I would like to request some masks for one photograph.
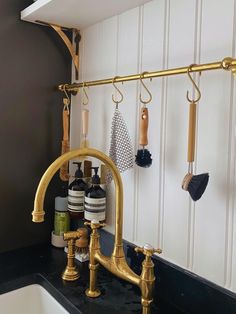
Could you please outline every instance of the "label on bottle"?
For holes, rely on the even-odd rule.
[[[97,219],[95,220],[101,221],[105,220],[106,201],[106,198],[93,198],[85,197],[85,205],[84,203],[85,211],[85,216],[84,214],[85,219],[90,220]]]
[[[68,194],[68,210],[71,211],[69,210],[76,212],[83,212],[84,210],[84,198],[85,192],[83,191],[77,191],[69,189]]]
[[[70,221],[68,212],[63,212],[55,211],[54,226],[54,234],[58,236],[60,236],[62,235],[69,230],[69,225]]]

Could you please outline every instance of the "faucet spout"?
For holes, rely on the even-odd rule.
[[[69,160],[84,156],[88,156],[96,158],[103,162],[112,172],[113,178],[115,184],[116,196],[116,207],[115,205],[116,211],[115,238],[115,243],[118,247],[122,247],[122,239],[123,217],[123,187],[121,177],[119,172],[116,166],[112,160],[106,155],[100,151],[95,149],[89,148],[85,148],[83,149],[76,149],[62,155],[53,162],[46,171],[42,177],[38,186],[35,197],[34,205],[34,209],[32,213],[32,217],[33,222],[39,223],[44,221],[45,212],[43,209],[44,200],[46,191],[49,184],[51,180],[55,174],[65,162],[69,161]]]

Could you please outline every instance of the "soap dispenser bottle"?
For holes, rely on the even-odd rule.
[[[105,221],[106,201],[106,192],[101,188],[100,183],[100,178],[98,174],[98,171],[99,167],[91,167],[91,169],[93,169],[95,173],[92,178],[92,186],[86,191],[85,198],[85,207],[84,218],[89,221],[91,221],[94,219],[98,221],[103,222]]]
[[[85,191],[87,191],[88,187],[88,185],[84,182],[83,177],[83,173],[81,169],[81,162],[73,162],[73,164],[77,164],[78,168],[75,173],[75,179],[74,181],[70,183],[68,191],[68,208],[71,218],[80,219],[84,218],[84,203]]]

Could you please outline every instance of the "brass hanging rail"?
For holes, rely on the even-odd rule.
[[[86,86],[86,87],[102,85],[109,84],[116,82],[124,82],[136,80],[140,80],[140,76],[144,79],[149,79],[159,77],[183,74],[187,73],[189,66],[177,68],[158,71],[152,72],[146,72],[143,74],[136,74],[125,76],[120,76],[115,78],[111,78],[99,80],[84,82],[69,84],[62,84],[57,87],[61,91],[65,90],[71,92],[78,92],[81,87]],[[194,65],[191,69],[191,72],[199,72],[211,70],[219,70],[217,69],[231,70],[234,75],[236,75],[236,60],[230,57],[226,57],[221,61],[217,61],[217,62],[198,65]]]

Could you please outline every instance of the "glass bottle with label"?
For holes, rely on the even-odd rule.
[[[84,182],[83,177],[83,173],[81,169],[81,162],[73,162],[73,164],[77,164],[78,168],[75,173],[75,180],[69,185],[68,194],[68,208],[71,218],[82,219],[84,216],[84,201],[85,193],[88,189],[88,185]]]
[[[54,226],[54,234],[57,236],[63,236],[64,233],[68,231],[69,231],[70,225],[70,219],[68,211],[68,199],[67,197],[63,197],[57,196],[55,199],[55,207]]]
[[[98,175],[98,171],[99,167],[92,167],[92,170],[93,168],[95,173],[92,179],[92,186],[86,191],[85,196],[85,207],[84,218],[89,221],[91,221],[94,219],[103,222],[105,221],[106,203],[106,192],[101,188],[100,183],[100,178]]]

